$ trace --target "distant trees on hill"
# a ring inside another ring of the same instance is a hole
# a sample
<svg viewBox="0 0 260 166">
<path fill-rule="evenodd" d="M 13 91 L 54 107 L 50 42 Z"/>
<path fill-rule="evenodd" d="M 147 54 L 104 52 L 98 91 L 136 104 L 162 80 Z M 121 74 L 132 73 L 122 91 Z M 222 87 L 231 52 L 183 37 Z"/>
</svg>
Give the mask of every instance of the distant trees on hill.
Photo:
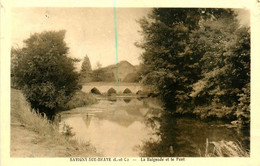
<svg viewBox="0 0 260 166">
<path fill-rule="evenodd" d="M 97 65 L 97 69 L 91 71 L 87 66 L 89 66 L 90 65 L 86 65 L 90 63 L 88 58 L 85 58 L 82 64 L 81 71 L 81 77 L 82 83 L 93 82 L 115 82 L 118 76 L 119 81 L 126 82 L 138 82 L 140 79 L 140 72 L 138 67 L 134 66 L 128 62 L 126 61 L 122 61 L 117 65 L 112 65 L 105 67 L 102 68 L 101 65 L 102 66 L 98 61 Z"/>
<path fill-rule="evenodd" d="M 105 70 L 107 69 L 101 68 L 99 69 L 97 69 L 93 71 L 92 76 L 92 81 L 95 82 L 112 82 L 116 80 L 113 72 L 109 71 Z"/>
</svg>

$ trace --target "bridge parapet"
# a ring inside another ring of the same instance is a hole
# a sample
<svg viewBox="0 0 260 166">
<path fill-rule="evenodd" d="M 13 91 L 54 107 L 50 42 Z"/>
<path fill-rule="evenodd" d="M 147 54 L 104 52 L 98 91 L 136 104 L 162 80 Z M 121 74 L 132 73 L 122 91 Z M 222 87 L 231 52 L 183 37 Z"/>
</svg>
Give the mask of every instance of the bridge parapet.
<svg viewBox="0 0 260 166">
<path fill-rule="evenodd" d="M 140 85 L 134 85 L 130 84 L 128 85 L 126 84 L 118 86 L 114 85 L 105 85 L 107 84 L 101 85 L 95 85 L 87 84 L 82 86 L 82 91 L 88 93 L 99 93 L 104 94 L 108 93 L 112 91 L 116 91 L 114 92 L 118 94 L 121 93 L 132 93 L 136 94 L 140 92 L 141 91 L 143 91 L 143 87 Z"/>
</svg>

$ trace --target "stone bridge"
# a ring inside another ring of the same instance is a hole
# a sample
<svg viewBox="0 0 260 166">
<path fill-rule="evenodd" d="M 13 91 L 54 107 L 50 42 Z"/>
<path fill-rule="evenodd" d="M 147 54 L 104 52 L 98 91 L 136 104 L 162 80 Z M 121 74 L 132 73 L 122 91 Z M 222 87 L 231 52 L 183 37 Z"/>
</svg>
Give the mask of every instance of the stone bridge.
<svg viewBox="0 0 260 166">
<path fill-rule="evenodd" d="M 100 82 L 94 83 L 88 83 L 82 86 L 82 91 L 87 93 L 102 94 L 107 94 L 109 95 L 113 93 L 119 94 L 123 93 L 127 94 L 128 93 L 136 94 L 140 94 L 143 92 L 143 88 L 141 84 L 135 83 L 119 83 L 119 85 L 117 85 L 114 83 L 106 83 Z"/>
</svg>

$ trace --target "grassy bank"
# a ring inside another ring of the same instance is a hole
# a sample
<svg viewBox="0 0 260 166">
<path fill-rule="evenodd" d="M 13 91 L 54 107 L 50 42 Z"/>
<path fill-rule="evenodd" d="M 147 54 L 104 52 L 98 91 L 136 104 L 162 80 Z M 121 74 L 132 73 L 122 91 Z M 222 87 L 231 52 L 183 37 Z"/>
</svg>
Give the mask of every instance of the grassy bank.
<svg viewBox="0 0 260 166">
<path fill-rule="evenodd" d="M 216 141 L 209 142 L 207 138 L 206 143 L 206 148 L 205 157 L 250 157 L 249 150 L 245 150 L 241 145 L 239 142 L 227 141 L 221 140 L 223 141 L 215 142 Z"/>
<path fill-rule="evenodd" d="M 79 90 L 80 91 L 76 91 L 76 92 L 73 96 L 70 101 L 60 108 L 62 110 L 66 110 L 73 109 L 77 107 L 81 107 L 97 103 L 97 99 L 91 94 L 88 94 Z"/>
<path fill-rule="evenodd" d="M 47 118 L 42 116 L 38 113 L 33 110 L 31 112 L 30 105 L 26 101 L 24 97 L 20 91 L 12 89 L 11 92 L 11 157 L 59 157 L 80 156 L 98 156 L 93 147 L 88 143 L 79 143 L 73 140 L 70 140 L 69 137 L 62 134 L 58 131 L 58 126 L 54 124 L 47 120 Z M 24 137 L 19 133 L 23 133 L 26 132 L 32 137 Z M 32 152 L 27 155 L 29 156 L 24 156 L 23 151 Z M 25 148 L 19 148 L 19 146 L 23 146 Z M 33 150 L 37 148 L 37 152 Z"/>
</svg>

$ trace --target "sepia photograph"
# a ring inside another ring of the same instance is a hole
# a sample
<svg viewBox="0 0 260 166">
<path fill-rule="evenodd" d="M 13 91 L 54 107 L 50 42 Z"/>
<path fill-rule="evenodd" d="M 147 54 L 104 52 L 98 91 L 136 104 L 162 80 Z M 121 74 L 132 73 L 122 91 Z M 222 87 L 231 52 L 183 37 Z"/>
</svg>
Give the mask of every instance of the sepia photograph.
<svg viewBox="0 0 260 166">
<path fill-rule="evenodd" d="M 250 157 L 250 10 L 238 8 L 156 8 L 70 7 L 21 7 L 11 9 L 11 48 L 10 77 L 11 81 L 10 132 L 10 158 L 53 157 Z"/>
<path fill-rule="evenodd" d="M 0 83 L 1 87 L 0 114 L 0 165 L 7 166 L 36 165 L 102 165 L 142 166 L 151 165 L 165 166 L 200 165 L 214 165 L 258 166 L 260 149 L 259 93 L 260 63 L 258 56 L 260 52 L 259 42 L 260 36 L 260 3 L 255 0 L 221 1 L 211 2 L 202 0 L 182 2 L 175 0 L 158 1 L 134 0 L 65 1 L 53 2 L 47 0 L 35 2 L 31 0 L 2 0 L 0 9 L 1 65 Z"/>
</svg>

